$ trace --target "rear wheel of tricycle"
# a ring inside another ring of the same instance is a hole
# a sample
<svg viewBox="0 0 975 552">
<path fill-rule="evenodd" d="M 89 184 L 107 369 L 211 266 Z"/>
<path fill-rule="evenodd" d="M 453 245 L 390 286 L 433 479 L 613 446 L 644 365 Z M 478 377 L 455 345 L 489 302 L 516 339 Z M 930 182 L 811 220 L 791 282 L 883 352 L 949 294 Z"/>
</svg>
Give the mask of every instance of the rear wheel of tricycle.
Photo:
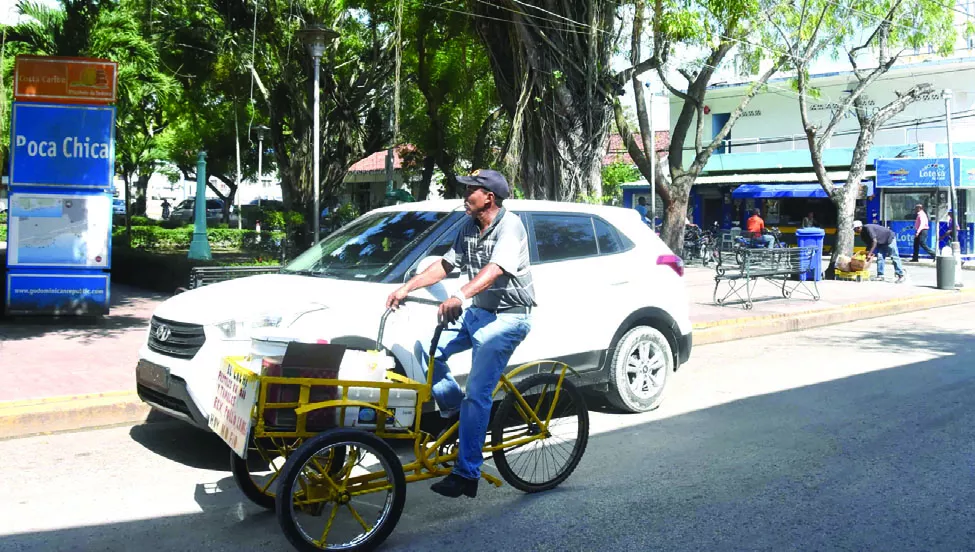
<svg viewBox="0 0 975 552">
<path fill-rule="evenodd" d="M 256 439 L 252 437 L 249 442 L 246 459 L 241 458 L 231 449 L 231 472 L 238 487 L 246 497 L 256 504 L 267 509 L 273 509 L 275 505 L 275 497 L 278 478 L 289 454 L 296 450 L 301 445 L 301 439 L 266 438 Z"/>
<path fill-rule="evenodd" d="M 238 487 L 245 496 L 257 505 L 270 510 L 274 509 L 279 477 L 289 455 L 301 445 L 302 438 L 264 438 L 256 439 L 252 436 L 248 448 L 247 458 L 243 459 L 231 449 L 231 473 Z M 344 462 L 345 456 L 343 450 L 337 449 L 331 462 L 333 472 L 337 472 Z"/>
<path fill-rule="evenodd" d="M 308 439 L 288 459 L 282 472 L 276 505 L 277 518 L 285 535 L 295 548 L 302 551 L 329 550 L 373 550 L 387 538 L 397 524 L 405 503 L 406 483 L 401 463 L 391 447 L 373 434 L 353 429 L 334 429 Z M 342 465 L 336 469 L 332 466 L 339 455 L 344 456 Z"/>
<path fill-rule="evenodd" d="M 547 433 L 544 437 L 522 444 L 494 451 L 493 456 L 497 468 L 506 482 L 523 492 L 532 493 L 552 489 L 569 477 L 583 456 L 588 442 L 589 430 L 588 412 L 582 394 L 568 379 L 564 379 L 556 397 L 559 375 L 543 373 L 530 376 L 516 385 L 519 392 L 541 421 L 550 420 Z M 542 435 L 543 428 L 533 421 L 513 394 L 508 394 L 502 401 L 492 421 L 492 447 L 521 438 Z"/>
</svg>

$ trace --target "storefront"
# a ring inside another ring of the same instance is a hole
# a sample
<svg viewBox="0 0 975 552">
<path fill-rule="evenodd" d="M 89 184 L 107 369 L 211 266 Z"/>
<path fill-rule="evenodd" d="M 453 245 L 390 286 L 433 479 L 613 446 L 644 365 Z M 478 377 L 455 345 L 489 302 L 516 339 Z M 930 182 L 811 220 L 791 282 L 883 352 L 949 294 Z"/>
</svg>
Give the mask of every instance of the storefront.
<svg viewBox="0 0 975 552">
<path fill-rule="evenodd" d="M 825 231 L 824 251 L 830 252 L 835 242 L 837 227 L 837 208 L 817 182 L 807 183 L 775 184 L 743 184 L 734 189 L 731 193 L 733 224 L 743 227 L 747 219 L 755 209 L 759 209 L 767 227 L 777 227 L 782 234 L 783 241 L 790 245 L 796 245 L 796 230 L 801 227 L 804 218 L 812 214 L 815 225 Z M 871 205 L 875 198 L 872 180 L 861 184 L 856 206 L 855 219 L 867 220 Z M 840 187 L 844 184 L 837 182 Z"/>
<path fill-rule="evenodd" d="M 894 158 L 896 159 L 876 159 L 877 186 L 880 192 L 881 223 L 891 228 L 898 236 L 898 248 L 900 255 L 913 255 L 915 208 L 917 204 L 923 204 L 931 221 L 931 230 L 928 235 L 928 246 L 938 249 L 949 242 L 949 172 L 946 158 Z M 964 258 L 973 256 L 975 229 L 969 206 L 975 199 L 975 159 L 954 157 L 955 182 L 958 207 L 959 242 Z"/>
<path fill-rule="evenodd" d="M 743 228 L 754 209 L 759 209 L 767 227 L 777 227 L 782 234 L 782 240 L 788 245 L 796 245 L 795 232 L 801 226 L 803 218 L 812 212 L 815 223 L 826 232 L 824 248 L 828 253 L 835 242 L 837 219 L 837 209 L 817 182 L 759 182 L 740 184 L 749 177 L 719 177 L 722 182 L 707 182 L 716 178 L 701 177 L 703 184 L 696 184 L 691 190 L 688 208 L 688 220 L 704 228 L 710 228 L 716 225 L 725 230 L 735 227 Z M 875 192 L 872 177 L 861 184 L 855 215 L 856 219 L 876 223 L 880 221 L 880 201 Z M 623 205 L 631 209 L 641 197 L 646 198 L 649 207 L 649 188 L 643 181 L 623 185 Z M 752 175 L 753 179 L 795 176 L 813 176 L 809 174 L 794 175 Z M 658 224 L 662 218 L 662 204 L 658 196 L 657 204 Z M 863 247 L 858 238 L 854 247 Z M 836 182 L 839 187 L 843 182 Z"/>
</svg>

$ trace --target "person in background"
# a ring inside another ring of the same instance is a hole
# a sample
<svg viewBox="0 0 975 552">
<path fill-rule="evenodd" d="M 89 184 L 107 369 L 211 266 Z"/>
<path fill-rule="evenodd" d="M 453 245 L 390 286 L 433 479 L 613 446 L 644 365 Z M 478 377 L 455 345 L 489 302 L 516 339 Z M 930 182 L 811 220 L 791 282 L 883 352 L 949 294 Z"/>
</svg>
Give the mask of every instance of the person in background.
<svg viewBox="0 0 975 552">
<path fill-rule="evenodd" d="M 897 236 L 892 230 L 884 226 L 873 224 L 865 225 L 859 220 L 853 222 L 854 233 L 860 236 L 867 250 L 867 262 L 877 256 L 877 280 L 883 280 L 885 268 L 884 259 L 889 256 L 894 266 L 896 278 L 895 283 L 902 283 L 906 277 L 902 266 L 897 247 Z"/>
<path fill-rule="evenodd" d="M 767 248 L 772 248 L 774 244 L 775 239 L 772 235 L 764 234 L 765 227 L 764 220 L 761 218 L 759 209 L 754 209 L 753 214 L 746 222 L 746 235 L 754 240 L 761 240 Z"/>
<path fill-rule="evenodd" d="M 923 204 L 917 204 L 915 208 L 916 217 L 914 226 L 915 228 L 915 235 L 913 249 L 912 262 L 919 262 L 919 249 L 923 248 L 925 252 L 933 258 L 936 258 L 936 253 L 928 244 L 929 219 L 924 209 Z"/>
<path fill-rule="evenodd" d="M 161 206 L 162 210 L 162 216 L 163 220 L 167 220 L 170 218 L 171 210 L 171 206 L 167 199 L 163 199 Z"/>
<path fill-rule="evenodd" d="M 811 210 L 801 221 L 801 228 L 813 228 L 818 227 L 818 223 L 815 219 L 814 214 Z"/>
<path fill-rule="evenodd" d="M 946 224 L 947 228 L 944 234 L 939 235 L 939 243 L 946 238 L 948 239 L 944 243 L 945 246 L 950 245 L 955 234 L 952 233 L 952 226 L 956 232 L 960 232 L 960 226 L 955 221 L 953 215 L 953 210 L 949 209 L 947 212 L 947 219 Z"/>
<path fill-rule="evenodd" d="M 648 217 L 648 211 L 647 202 L 645 197 L 640 197 L 638 200 L 638 204 L 635 208 L 640 214 L 642 219 L 644 223 L 650 224 Z"/>
</svg>

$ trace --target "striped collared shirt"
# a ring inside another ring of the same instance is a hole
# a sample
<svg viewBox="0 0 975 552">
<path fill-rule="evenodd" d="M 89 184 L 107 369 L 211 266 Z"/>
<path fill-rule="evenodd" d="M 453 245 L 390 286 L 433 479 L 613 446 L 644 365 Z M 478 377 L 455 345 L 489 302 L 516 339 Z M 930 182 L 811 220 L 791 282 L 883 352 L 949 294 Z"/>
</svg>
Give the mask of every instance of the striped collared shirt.
<svg viewBox="0 0 975 552">
<path fill-rule="evenodd" d="M 471 280 L 488 264 L 493 262 L 503 270 L 503 274 L 497 278 L 490 288 L 473 297 L 473 305 L 491 311 L 521 306 L 531 307 L 536 306 L 531 273 L 527 232 L 520 218 L 502 208 L 490 226 L 482 233 L 476 221 L 471 217 L 463 224 L 450 250 L 446 252 L 443 258 L 450 265 L 466 271 Z"/>
</svg>

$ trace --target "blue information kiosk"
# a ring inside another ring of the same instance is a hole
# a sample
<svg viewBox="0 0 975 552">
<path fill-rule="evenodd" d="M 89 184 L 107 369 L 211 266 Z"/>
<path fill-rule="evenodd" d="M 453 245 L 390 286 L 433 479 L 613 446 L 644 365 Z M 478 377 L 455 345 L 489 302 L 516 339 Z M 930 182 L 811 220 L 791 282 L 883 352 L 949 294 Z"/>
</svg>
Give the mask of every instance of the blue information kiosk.
<svg viewBox="0 0 975 552">
<path fill-rule="evenodd" d="M 5 306 L 9 315 L 101 315 L 109 313 L 112 221 L 112 188 L 114 176 L 114 146 L 115 106 L 105 105 L 39 103 L 18 98 L 12 110 L 6 289 Z"/>
</svg>

